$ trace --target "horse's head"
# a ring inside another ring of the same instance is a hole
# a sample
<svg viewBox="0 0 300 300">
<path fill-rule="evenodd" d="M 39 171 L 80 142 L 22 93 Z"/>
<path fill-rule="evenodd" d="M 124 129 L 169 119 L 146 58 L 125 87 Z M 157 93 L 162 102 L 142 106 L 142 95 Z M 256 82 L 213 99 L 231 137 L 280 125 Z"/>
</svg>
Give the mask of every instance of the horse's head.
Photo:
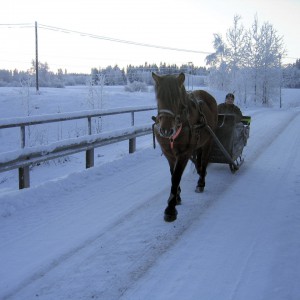
<svg viewBox="0 0 300 300">
<path fill-rule="evenodd" d="M 184 86 L 185 75 L 182 73 L 177 76 L 172 75 L 160 76 L 152 72 L 152 76 L 155 82 L 155 90 L 158 108 L 157 125 L 159 133 L 162 137 L 170 138 L 175 134 L 179 126 L 181 126 L 181 117 L 180 115 L 185 105 L 185 98 L 186 92 Z"/>
</svg>

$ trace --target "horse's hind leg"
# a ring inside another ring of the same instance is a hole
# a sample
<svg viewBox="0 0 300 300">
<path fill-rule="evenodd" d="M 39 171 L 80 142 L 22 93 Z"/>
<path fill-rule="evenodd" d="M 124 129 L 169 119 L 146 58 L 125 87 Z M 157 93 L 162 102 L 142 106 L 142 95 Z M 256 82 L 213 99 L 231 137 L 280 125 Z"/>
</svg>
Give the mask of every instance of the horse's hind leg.
<svg viewBox="0 0 300 300">
<path fill-rule="evenodd" d="M 207 169 L 209 158 L 210 153 L 211 145 L 207 145 L 206 147 L 202 148 L 197 151 L 196 165 L 197 173 L 199 174 L 199 178 L 195 192 L 203 192 L 205 187 L 205 178 L 207 173 Z"/>
<path fill-rule="evenodd" d="M 197 150 L 196 155 L 194 159 L 194 161 L 196 168 L 197 172 L 199 176 L 198 182 L 195 191 L 198 192 L 203 192 L 205 185 L 205 177 L 206 169 L 204 174 L 204 172 L 203 172 L 202 155 L 202 148 L 201 148 Z"/>
</svg>

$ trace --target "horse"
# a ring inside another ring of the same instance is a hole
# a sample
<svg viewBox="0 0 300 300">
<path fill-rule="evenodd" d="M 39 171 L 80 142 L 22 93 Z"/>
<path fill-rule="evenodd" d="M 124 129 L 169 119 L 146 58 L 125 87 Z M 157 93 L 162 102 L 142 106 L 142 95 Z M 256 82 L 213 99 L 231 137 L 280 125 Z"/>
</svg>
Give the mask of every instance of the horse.
<svg viewBox="0 0 300 300">
<path fill-rule="evenodd" d="M 196 188 L 196 192 L 203 192 L 205 185 L 205 177 L 210 154 L 213 144 L 213 139 L 209 131 L 210 130 L 214 131 L 217 126 L 218 114 L 216 101 L 213 96 L 203 90 L 198 90 L 188 93 L 184 86 L 185 76 L 183 72 L 178 75 L 166 75 L 162 76 L 152 73 L 155 87 L 155 93 L 157 104 L 157 116 L 153 118 L 154 122 L 153 131 L 156 139 L 160 145 L 161 149 L 169 164 L 171 176 L 171 189 L 166 208 L 164 212 L 164 220 L 171 223 L 177 219 L 177 214 L 176 205 L 181 204 L 181 195 L 180 182 L 184 171 L 187 164 L 190 159 L 194 162 L 199 178 Z"/>
</svg>

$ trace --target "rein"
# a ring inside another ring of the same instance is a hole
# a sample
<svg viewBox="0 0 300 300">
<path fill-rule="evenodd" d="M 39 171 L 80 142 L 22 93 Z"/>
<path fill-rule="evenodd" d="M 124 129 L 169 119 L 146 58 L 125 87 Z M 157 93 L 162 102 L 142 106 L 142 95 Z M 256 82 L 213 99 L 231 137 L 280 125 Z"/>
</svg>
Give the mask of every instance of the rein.
<svg viewBox="0 0 300 300">
<path fill-rule="evenodd" d="M 180 125 L 178 129 L 177 130 L 174 135 L 173 135 L 169 138 L 170 142 L 171 149 L 175 148 L 174 147 L 174 142 L 175 140 L 179 135 L 182 129 L 182 123 L 180 123 Z"/>
</svg>

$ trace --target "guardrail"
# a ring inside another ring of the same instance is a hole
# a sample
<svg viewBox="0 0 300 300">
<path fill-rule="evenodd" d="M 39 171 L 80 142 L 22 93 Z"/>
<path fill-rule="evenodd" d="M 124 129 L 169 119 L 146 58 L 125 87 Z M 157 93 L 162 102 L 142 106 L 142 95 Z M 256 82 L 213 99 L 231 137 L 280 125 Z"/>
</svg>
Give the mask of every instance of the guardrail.
<svg viewBox="0 0 300 300">
<path fill-rule="evenodd" d="M 106 145 L 126 140 L 129 140 L 129 153 L 135 152 L 136 148 L 136 138 L 145 135 L 152 133 L 152 125 L 150 124 L 135 126 L 134 113 L 144 111 L 155 110 L 156 106 L 143 106 L 139 107 L 131 107 L 103 110 L 99 110 L 76 112 L 61 114 L 43 115 L 20 118 L 0 119 L 0 129 L 16 127 L 20 127 L 20 135 L 21 149 L 4 153 L 0 153 L 0 173 L 14 169 L 19 169 L 19 189 L 30 187 L 30 180 L 29 167 L 33 164 L 84 151 L 86 151 L 86 168 L 94 167 L 94 149 Z M 48 145 L 33 147 L 25 147 L 26 143 L 26 127 L 33 125 L 74 120 L 79 119 L 87 119 L 88 135 L 82 137 L 74 138 L 52 143 Z M 96 134 L 92 134 L 92 118 L 120 114 L 131 113 L 131 126 L 127 128 Z"/>
</svg>

